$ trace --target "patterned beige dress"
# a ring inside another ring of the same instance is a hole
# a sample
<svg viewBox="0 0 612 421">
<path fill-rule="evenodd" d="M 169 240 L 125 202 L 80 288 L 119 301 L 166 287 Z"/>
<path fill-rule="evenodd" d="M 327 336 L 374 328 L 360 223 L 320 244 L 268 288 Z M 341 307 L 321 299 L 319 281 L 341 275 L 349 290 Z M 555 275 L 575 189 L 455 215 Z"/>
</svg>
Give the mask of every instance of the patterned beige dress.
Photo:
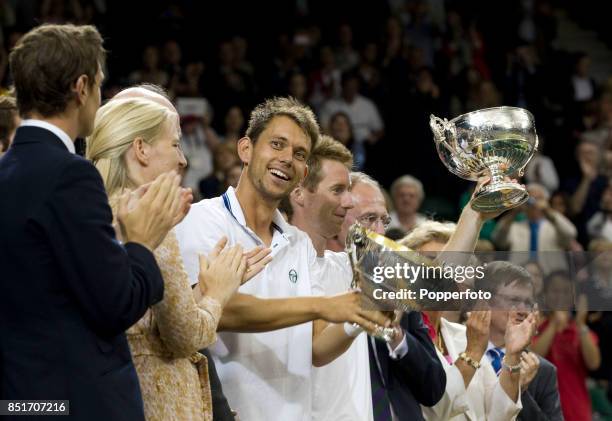
<svg viewBox="0 0 612 421">
<path fill-rule="evenodd" d="M 206 297 L 196 304 L 183 264 L 175 232 L 171 231 L 154 253 L 163 277 L 165 287 L 162 301 L 151 307 L 143 317 L 126 332 L 141 387 L 147 421 L 211 421 L 213 418 L 207 359 L 197 351 L 211 345 L 216 339 L 216 330 L 222 311 L 220 304 L 216 300 Z"/>
</svg>

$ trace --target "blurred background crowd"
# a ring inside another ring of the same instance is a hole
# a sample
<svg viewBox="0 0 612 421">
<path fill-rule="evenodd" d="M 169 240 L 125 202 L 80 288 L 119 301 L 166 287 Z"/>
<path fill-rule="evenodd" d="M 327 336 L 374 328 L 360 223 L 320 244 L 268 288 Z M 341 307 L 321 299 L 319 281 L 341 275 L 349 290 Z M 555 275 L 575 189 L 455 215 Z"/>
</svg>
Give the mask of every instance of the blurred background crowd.
<svg viewBox="0 0 612 421">
<path fill-rule="evenodd" d="M 347 145 L 354 152 L 356 168 L 373 176 L 388 188 L 392 235 L 399 238 L 425 218 L 454 221 L 471 194 L 471 183 L 450 174 L 439 160 L 429 127 L 429 114 L 449 118 L 480 108 L 508 105 L 526 108 L 534 114 L 541 148 L 529 164 L 523 180 L 532 197 L 528 205 L 490 222 L 482 233 L 481 250 L 539 251 L 612 251 L 612 48 L 612 40 L 604 2 L 557 0 L 391 0 L 339 1 L 297 0 L 265 3 L 228 0 L 214 4 L 189 0 L 138 2 L 122 2 L 103 0 L 0 0 L 0 92 L 7 93 L 11 83 L 7 62 L 8 52 L 23 33 L 42 22 L 95 24 L 104 36 L 109 53 L 103 95 L 107 99 L 126 86 L 146 82 L 166 87 L 181 114 L 183 148 L 189 164 L 184 181 L 200 198 L 215 197 L 237 182 L 241 168 L 234 144 L 243 135 L 250 110 L 265 98 L 276 95 L 292 95 L 313 108 L 324 132 Z M 612 374 L 611 321 L 608 313 L 590 314 L 591 327 L 599 334 L 602 368 L 589 374 L 594 412 L 602 419 L 612 419 L 609 384 Z M 532 271 L 542 277 L 552 269 L 535 265 Z"/>
</svg>

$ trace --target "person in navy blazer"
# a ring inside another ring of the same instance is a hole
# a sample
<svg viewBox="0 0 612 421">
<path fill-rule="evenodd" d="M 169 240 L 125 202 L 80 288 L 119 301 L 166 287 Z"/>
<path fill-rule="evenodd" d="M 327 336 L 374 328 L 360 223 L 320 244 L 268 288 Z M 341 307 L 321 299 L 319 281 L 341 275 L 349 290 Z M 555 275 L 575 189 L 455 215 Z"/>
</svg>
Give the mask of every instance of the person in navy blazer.
<svg viewBox="0 0 612 421">
<path fill-rule="evenodd" d="M 0 160 L 0 352 L 0 400 L 68 400 L 72 420 L 145 420 L 138 381 L 124 332 L 163 296 L 163 281 L 152 252 L 180 216 L 174 201 L 180 197 L 179 175 L 164 174 L 145 191 L 122 198 L 120 222 L 125 246 L 116 239 L 111 214 L 101 177 L 93 165 L 74 153 L 74 140 L 91 132 L 99 103 L 104 51 L 100 34 L 93 26 L 47 25 L 33 29 L 20 40 L 9 57 L 20 113 L 25 119 L 17 131 L 11 148 Z"/>
<path fill-rule="evenodd" d="M 388 345 L 384 342 L 368 338 L 373 395 L 374 419 L 391 421 L 390 417 L 384 415 L 386 408 L 378 409 L 386 403 L 378 401 L 379 393 L 373 389 L 383 381 L 385 391 L 396 420 L 423 420 L 421 405 L 433 406 L 440 400 L 444 393 L 446 385 L 446 376 L 443 366 L 438 358 L 433 344 L 419 312 L 412 311 L 403 314 L 400 321 L 400 325 L 404 335 L 406 348 L 392 356 Z"/>
</svg>

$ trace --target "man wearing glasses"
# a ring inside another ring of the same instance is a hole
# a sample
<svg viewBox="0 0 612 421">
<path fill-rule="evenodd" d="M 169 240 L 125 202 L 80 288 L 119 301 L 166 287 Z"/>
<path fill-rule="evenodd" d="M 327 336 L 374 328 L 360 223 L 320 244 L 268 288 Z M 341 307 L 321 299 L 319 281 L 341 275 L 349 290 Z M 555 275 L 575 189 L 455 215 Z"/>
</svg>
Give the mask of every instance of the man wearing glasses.
<svg viewBox="0 0 612 421">
<path fill-rule="evenodd" d="M 487 347 L 486 354 L 494 370 L 498 375 L 502 369 L 502 363 L 505 352 L 505 346 L 506 328 L 510 317 L 510 323 L 519 324 L 535 309 L 534 286 L 530 274 L 523 268 L 507 262 L 496 261 L 488 264 L 483 279 L 475 279 L 475 289 L 489 290 L 494 298 L 489 335 L 489 343 Z M 519 420 L 563 420 L 557 383 L 556 368 L 547 360 L 530 351 L 526 350 L 521 353 L 520 372 L 520 384 L 522 409 L 517 418 Z"/>
<path fill-rule="evenodd" d="M 383 234 L 391 223 L 391 219 L 387 210 L 385 199 L 377 182 L 369 176 L 360 172 L 354 172 L 350 174 L 351 188 L 351 194 L 353 201 L 353 207 L 347 211 L 345 219 L 341 229 L 338 235 L 328 241 L 327 248 L 333 251 L 344 251 L 348 229 L 357 221 L 363 226 L 378 233 Z"/>
</svg>

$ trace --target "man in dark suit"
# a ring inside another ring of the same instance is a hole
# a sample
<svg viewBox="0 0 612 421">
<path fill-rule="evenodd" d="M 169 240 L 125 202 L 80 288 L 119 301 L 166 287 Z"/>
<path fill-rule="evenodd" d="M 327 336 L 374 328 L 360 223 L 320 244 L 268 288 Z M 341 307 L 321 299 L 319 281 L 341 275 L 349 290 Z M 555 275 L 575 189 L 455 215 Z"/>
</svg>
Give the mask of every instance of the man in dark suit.
<svg viewBox="0 0 612 421">
<path fill-rule="evenodd" d="M 374 421 L 409 420 L 422 420 L 423 418 L 420 405 L 429 406 L 435 405 L 443 395 L 446 385 L 446 377 L 443 366 L 438 358 L 433 344 L 419 312 L 403 313 L 400 323 L 401 331 L 400 336 L 388 345 L 384 342 L 368 338 Z"/>
<path fill-rule="evenodd" d="M 539 367 L 535 376 L 527 388 L 521 395 L 521 400 L 523 407 L 517 418 L 518 420 L 531 421 L 563 421 L 563 415 L 560 402 L 557 380 L 556 367 L 546 359 L 538 356 L 539 362 Z"/>
<path fill-rule="evenodd" d="M 505 335 L 509 317 L 511 323 L 517 324 L 523 321 L 534 306 L 534 287 L 532 278 L 529 272 L 523 267 L 506 262 L 497 261 L 489 263 L 486 268 L 484 278 L 475 280 L 475 288 L 491 292 L 494 299 L 493 304 L 489 334 L 489 345 L 486 353 L 493 366 L 500 365 L 495 361 L 505 354 Z M 555 367 L 547 360 L 530 351 L 524 351 L 521 357 L 520 386 L 522 391 L 521 396 L 522 409 L 517 416 L 518 420 L 564 420 L 561 408 Z M 515 308 L 517 311 L 508 311 Z"/>
<path fill-rule="evenodd" d="M 142 317 L 149 306 L 162 299 L 163 281 L 152 252 L 187 209 L 181 204 L 178 174 L 165 174 L 137 194 L 122 197 L 119 205 L 118 220 L 125 247 L 118 242 L 111 224 L 112 216 L 100 175 L 90 163 L 74 153 L 74 141 L 91 133 L 100 98 L 104 53 L 101 36 L 93 26 L 49 25 L 33 29 L 19 41 L 10 55 L 10 64 L 23 123 L 18 129 L 12 147 L 0 161 L 0 267 L 0 400 L 69 400 L 71 420 L 145 420 L 139 386 L 124 331 Z"/>
<path fill-rule="evenodd" d="M 401 316 L 399 334 L 390 344 L 368 338 L 372 395 L 374 421 L 419 420 L 423 419 L 421 406 L 433 406 L 443 397 L 446 386 L 446 374 L 419 312 L 409 312 Z M 349 226 L 357 221 L 365 227 L 382 235 L 390 222 L 385 200 L 379 184 L 369 176 L 361 173 L 351 173 L 351 191 L 354 207 L 348 211 L 340 233 L 335 241 L 329 241 L 330 248 L 344 247 Z M 467 206 L 462 212 L 456 231 L 444 249 L 460 251 L 472 251 L 483 222 L 494 215 L 480 215 Z"/>
</svg>

